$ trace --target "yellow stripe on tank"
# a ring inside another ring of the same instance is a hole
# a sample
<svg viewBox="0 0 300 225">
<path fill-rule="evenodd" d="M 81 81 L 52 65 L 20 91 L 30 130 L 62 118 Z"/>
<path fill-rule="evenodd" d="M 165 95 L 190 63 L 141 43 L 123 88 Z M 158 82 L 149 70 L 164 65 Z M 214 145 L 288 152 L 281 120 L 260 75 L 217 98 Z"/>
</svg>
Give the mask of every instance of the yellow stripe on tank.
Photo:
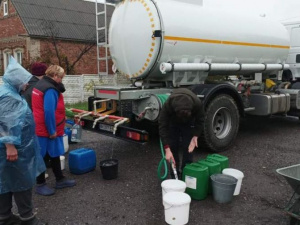
<svg viewBox="0 0 300 225">
<path fill-rule="evenodd" d="M 289 46 L 277 45 L 266 44 L 254 43 L 241 42 L 227 41 L 215 40 L 205 39 L 191 38 L 183 37 L 165 36 L 165 40 L 180 41 L 194 42 L 207 43 L 216 44 L 233 45 L 246 46 L 257 47 L 261 47 L 276 48 L 280 48 L 287 49 L 291 48 Z"/>
</svg>

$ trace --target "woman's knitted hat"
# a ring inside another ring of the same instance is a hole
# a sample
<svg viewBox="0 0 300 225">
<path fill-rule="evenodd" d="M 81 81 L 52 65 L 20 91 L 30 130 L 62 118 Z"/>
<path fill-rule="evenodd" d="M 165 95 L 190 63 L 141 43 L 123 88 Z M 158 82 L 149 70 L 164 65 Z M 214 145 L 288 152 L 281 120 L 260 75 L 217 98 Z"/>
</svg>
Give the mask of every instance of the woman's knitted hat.
<svg viewBox="0 0 300 225">
<path fill-rule="evenodd" d="M 33 63 L 31 67 L 31 71 L 32 75 L 38 76 L 42 76 L 45 75 L 45 71 L 47 70 L 47 65 L 43 63 L 38 62 L 34 62 L 36 63 Z"/>
</svg>

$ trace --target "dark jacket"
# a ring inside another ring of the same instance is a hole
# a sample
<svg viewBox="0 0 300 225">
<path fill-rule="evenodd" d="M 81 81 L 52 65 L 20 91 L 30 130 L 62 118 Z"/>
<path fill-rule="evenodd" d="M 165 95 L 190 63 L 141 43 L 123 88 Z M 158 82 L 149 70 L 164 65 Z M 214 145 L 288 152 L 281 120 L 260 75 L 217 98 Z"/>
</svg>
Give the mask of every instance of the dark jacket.
<svg viewBox="0 0 300 225">
<path fill-rule="evenodd" d="M 28 83 L 28 86 L 26 90 L 23 94 L 23 95 L 27 102 L 31 110 L 32 110 L 32 101 L 31 97 L 32 95 L 32 91 L 34 87 L 39 80 L 36 76 L 32 76 L 32 77 Z"/>
<path fill-rule="evenodd" d="M 194 126 L 192 129 L 193 136 L 199 137 L 201 134 L 204 118 L 204 111 L 200 100 L 193 92 L 188 89 L 184 88 L 180 88 L 174 90 L 165 103 L 162 108 L 159 118 L 159 132 L 163 145 L 169 145 L 170 141 L 169 133 L 170 125 L 177 125 L 179 126 L 184 125 L 179 122 L 176 116 L 176 111 L 183 110 L 181 109 L 191 110 L 191 117 L 189 121 L 185 122 Z"/>
</svg>

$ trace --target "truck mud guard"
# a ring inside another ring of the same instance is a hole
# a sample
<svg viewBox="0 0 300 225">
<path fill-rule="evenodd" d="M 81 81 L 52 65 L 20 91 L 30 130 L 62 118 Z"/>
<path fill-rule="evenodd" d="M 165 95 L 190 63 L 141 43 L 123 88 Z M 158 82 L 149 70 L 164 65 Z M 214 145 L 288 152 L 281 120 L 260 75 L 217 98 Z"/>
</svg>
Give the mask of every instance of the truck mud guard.
<svg viewBox="0 0 300 225">
<path fill-rule="evenodd" d="M 198 85 L 194 85 L 189 88 L 191 90 L 201 98 L 203 102 L 204 106 L 205 106 L 210 102 L 213 97 L 219 94 L 227 94 L 232 97 L 235 101 L 238 107 L 240 115 L 244 117 L 245 112 L 242 98 L 236 89 L 236 88 L 231 85 L 227 84 L 200 84 Z"/>
</svg>

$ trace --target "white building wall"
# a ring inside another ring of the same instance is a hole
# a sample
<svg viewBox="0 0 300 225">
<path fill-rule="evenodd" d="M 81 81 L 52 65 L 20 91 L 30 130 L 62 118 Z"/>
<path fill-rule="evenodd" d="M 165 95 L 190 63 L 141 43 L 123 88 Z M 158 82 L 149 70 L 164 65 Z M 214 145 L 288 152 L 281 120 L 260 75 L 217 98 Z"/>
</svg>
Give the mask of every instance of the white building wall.
<svg viewBox="0 0 300 225">
<path fill-rule="evenodd" d="M 130 82 L 119 75 L 109 76 L 105 76 L 101 77 L 101 81 L 98 75 L 66 75 L 62 82 L 64 83 L 66 90 L 64 94 L 63 92 L 65 104 L 66 103 L 71 104 L 79 102 L 83 102 L 87 101 L 89 96 L 93 96 L 94 94 L 94 86 L 104 85 L 115 86 L 121 84 L 119 85 L 129 84 Z M 0 81 L 0 85 L 3 84 L 2 77 L 1 75 Z"/>
</svg>

